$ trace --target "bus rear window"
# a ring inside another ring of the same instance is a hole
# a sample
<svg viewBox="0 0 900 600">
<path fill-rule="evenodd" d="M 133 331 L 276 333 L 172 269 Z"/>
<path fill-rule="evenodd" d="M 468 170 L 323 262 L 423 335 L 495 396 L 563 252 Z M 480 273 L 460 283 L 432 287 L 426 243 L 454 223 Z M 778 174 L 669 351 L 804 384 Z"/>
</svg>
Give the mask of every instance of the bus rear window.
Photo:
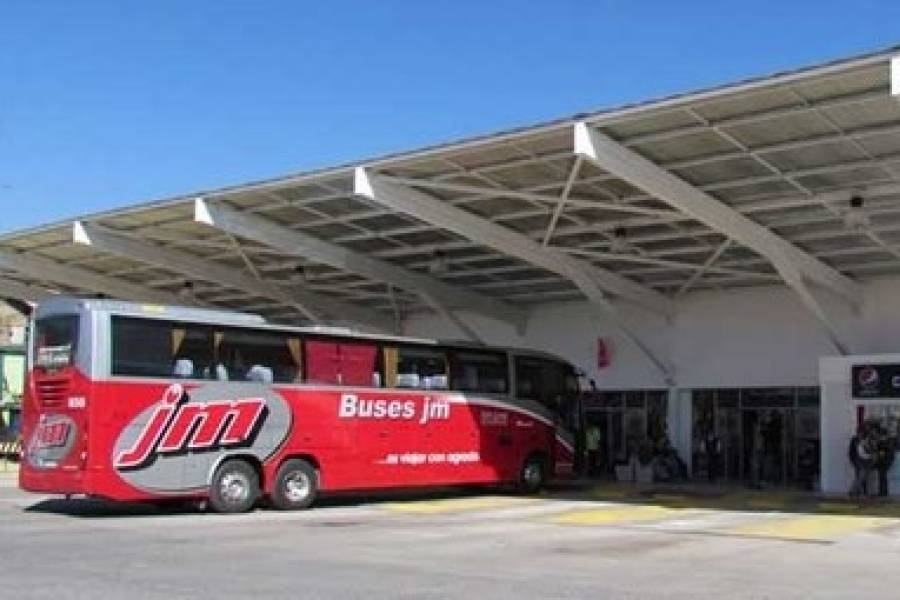
<svg viewBox="0 0 900 600">
<path fill-rule="evenodd" d="M 59 369 L 73 364 L 77 347 L 78 329 L 78 315 L 62 315 L 37 319 L 35 324 L 34 343 L 34 366 L 50 369 Z"/>
</svg>

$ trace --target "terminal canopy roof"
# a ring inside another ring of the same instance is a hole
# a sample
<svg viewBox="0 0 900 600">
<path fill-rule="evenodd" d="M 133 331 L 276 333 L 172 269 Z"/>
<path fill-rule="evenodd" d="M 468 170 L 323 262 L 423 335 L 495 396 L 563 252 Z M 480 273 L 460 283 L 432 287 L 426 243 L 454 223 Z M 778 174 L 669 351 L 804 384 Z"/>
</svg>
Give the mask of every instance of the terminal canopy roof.
<svg viewBox="0 0 900 600">
<path fill-rule="evenodd" d="M 896 49 L 800 70 L 352 164 L 134 206 L 0 236 L 0 296 L 36 300 L 55 292 L 238 309 L 289 322 L 355 323 L 388 330 L 413 311 L 436 311 L 460 323 L 459 314 L 477 313 L 521 326 L 537 303 L 587 298 L 607 308 L 630 305 L 665 314 L 677 299 L 696 290 L 775 284 L 792 286 L 811 308 L 821 290 L 855 302 L 859 281 L 900 271 L 900 101 L 891 92 L 891 61 Z"/>
</svg>

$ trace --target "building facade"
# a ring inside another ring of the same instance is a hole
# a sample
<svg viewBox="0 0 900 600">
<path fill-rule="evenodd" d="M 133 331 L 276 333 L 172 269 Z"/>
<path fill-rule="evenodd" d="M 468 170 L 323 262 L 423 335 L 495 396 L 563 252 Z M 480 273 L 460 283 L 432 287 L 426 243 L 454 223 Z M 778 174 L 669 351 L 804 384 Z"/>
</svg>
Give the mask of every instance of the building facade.
<svg viewBox="0 0 900 600">
<path fill-rule="evenodd" d="M 473 315 L 467 315 L 492 342 L 539 348 L 559 354 L 583 369 L 602 391 L 665 391 L 668 436 L 695 476 L 706 476 L 700 448 L 703 434 L 711 427 L 722 445 L 718 476 L 748 482 L 758 474 L 753 473 L 754 434 L 760 429 L 770 454 L 777 454 L 764 469 L 763 479 L 806 486 L 816 484 L 819 448 L 819 358 L 838 353 L 814 318 L 788 289 L 772 285 L 715 291 L 697 291 L 679 299 L 672 320 L 650 319 L 645 313 L 621 308 L 630 324 L 672 368 L 674 381 L 666 381 L 661 372 L 616 329 L 596 316 L 588 303 L 547 304 L 535 308 L 525 334 Z M 900 316 L 895 312 L 900 291 L 900 278 L 885 277 L 863 284 L 863 301 L 857 311 L 834 304 L 842 335 L 849 340 L 853 354 L 895 353 L 900 345 Z M 445 321 L 423 313 L 408 320 L 404 327 L 407 334 L 456 338 L 462 334 Z M 603 340 L 610 364 L 598 367 L 598 338 Z M 609 425 L 610 436 L 629 423 Z M 622 406 L 622 419 L 626 417 L 628 407 Z"/>
</svg>

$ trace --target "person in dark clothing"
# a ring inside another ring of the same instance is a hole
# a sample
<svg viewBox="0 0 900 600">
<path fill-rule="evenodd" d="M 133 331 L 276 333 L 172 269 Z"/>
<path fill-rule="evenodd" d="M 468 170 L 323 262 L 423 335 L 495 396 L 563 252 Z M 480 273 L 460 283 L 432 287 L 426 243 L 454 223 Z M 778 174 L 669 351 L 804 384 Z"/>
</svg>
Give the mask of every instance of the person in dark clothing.
<svg viewBox="0 0 900 600">
<path fill-rule="evenodd" d="M 851 437 L 848 449 L 848 457 L 854 468 L 854 480 L 850 490 L 850 496 L 868 496 L 868 480 L 870 475 L 872 458 L 864 443 L 867 435 L 866 427 L 861 424 L 855 434 Z"/>
<path fill-rule="evenodd" d="M 703 441 L 704 449 L 707 460 L 707 473 L 709 482 L 714 482 L 717 478 L 719 467 L 719 459 L 721 452 L 721 443 L 718 437 L 712 429 L 708 429 Z"/>
</svg>

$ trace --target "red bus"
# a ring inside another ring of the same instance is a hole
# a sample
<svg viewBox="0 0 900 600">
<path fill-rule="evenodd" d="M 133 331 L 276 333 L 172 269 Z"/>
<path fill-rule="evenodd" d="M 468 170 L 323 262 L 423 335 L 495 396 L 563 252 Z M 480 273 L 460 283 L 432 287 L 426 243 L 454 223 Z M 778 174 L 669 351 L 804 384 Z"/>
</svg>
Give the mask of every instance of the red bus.
<svg viewBox="0 0 900 600">
<path fill-rule="evenodd" d="M 38 306 L 32 329 L 28 384 L 23 406 L 23 451 L 19 487 L 40 493 L 80 494 L 124 501 L 157 501 L 176 498 L 205 499 L 216 512 L 249 511 L 263 496 L 281 510 L 309 507 L 320 492 L 478 483 L 512 483 L 534 493 L 550 478 L 570 475 L 574 465 L 573 435 L 581 423 L 576 370 L 563 360 L 540 352 L 358 333 L 343 329 L 277 327 L 254 315 L 193 308 L 146 305 L 108 300 L 53 298 Z"/>
</svg>

